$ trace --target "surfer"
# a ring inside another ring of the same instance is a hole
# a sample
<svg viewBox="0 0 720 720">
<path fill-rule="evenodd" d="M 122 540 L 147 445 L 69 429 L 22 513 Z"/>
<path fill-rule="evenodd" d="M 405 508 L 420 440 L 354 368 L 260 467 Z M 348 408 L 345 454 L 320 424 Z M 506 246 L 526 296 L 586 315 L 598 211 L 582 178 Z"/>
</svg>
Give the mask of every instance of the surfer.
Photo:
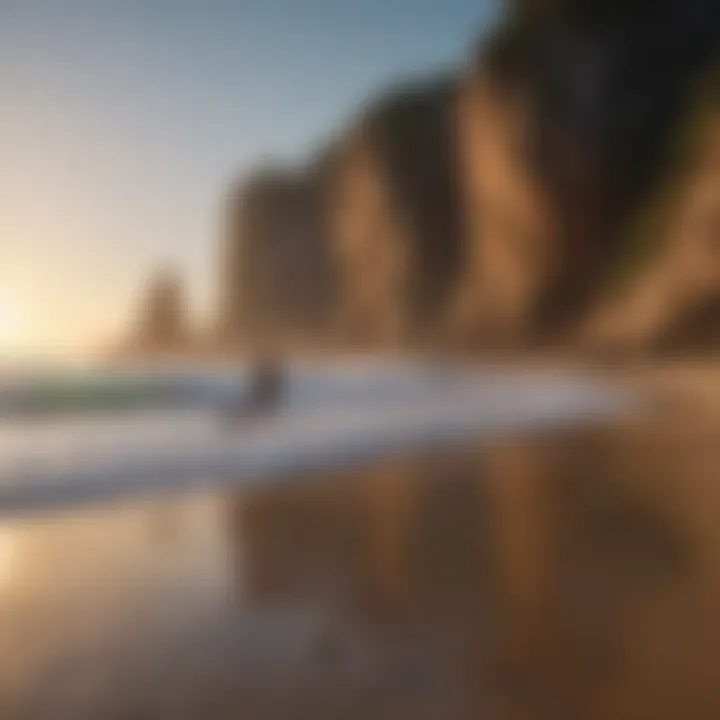
<svg viewBox="0 0 720 720">
<path fill-rule="evenodd" d="M 255 419 L 275 412 L 281 407 L 286 395 L 286 374 L 284 366 L 280 360 L 272 356 L 265 356 L 255 362 L 248 391 L 228 408 L 227 418 L 233 422 Z"/>
</svg>

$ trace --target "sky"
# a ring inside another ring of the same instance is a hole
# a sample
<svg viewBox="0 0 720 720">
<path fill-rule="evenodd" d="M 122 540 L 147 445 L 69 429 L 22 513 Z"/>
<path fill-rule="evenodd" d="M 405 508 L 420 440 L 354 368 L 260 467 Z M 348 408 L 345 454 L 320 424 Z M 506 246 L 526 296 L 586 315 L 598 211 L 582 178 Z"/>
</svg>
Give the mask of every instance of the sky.
<svg viewBox="0 0 720 720">
<path fill-rule="evenodd" d="M 117 336 L 134 312 L 140 289 L 154 268 L 173 267 L 185 278 L 194 315 L 200 320 L 209 318 L 215 302 L 221 197 L 229 182 L 263 159 L 301 161 L 341 128 L 367 96 L 398 80 L 461 62 L 492 13 L 494 0 L 0 0 L 0 350 L 61 350 L 97 346 Z"/>
</svg>

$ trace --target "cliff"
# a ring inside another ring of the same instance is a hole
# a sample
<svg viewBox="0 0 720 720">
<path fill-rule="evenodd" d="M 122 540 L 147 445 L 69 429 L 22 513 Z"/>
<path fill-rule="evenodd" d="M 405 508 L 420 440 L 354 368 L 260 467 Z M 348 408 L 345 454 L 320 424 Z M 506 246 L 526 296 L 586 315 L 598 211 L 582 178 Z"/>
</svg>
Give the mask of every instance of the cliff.
<svg viewBox="0 0 720 720">
<path fill-rule="evenodd" d="M 395 88 L 376 99 L 341 140 L 335 159 L 328 209 L 329 225 L 338 268 L 339 290 L 336 323 L 343 342 L 368 346 L 400 346 L 428 341 L 435 331 L 458 277 L 462 261 L 458 180 L 454 128 L 456 86 L 453 79 L 439 79 Z"/>
<path fill-rule="evenodd" d="M 220 335 L 224 346 L 248 346 L 273 344 L 321 342 L 327 331 L 334 287 L 332 267 L 321 208 L 321 169 L 299 170 L 267 167 L 258 170 L 231 189 L 226 204 L 225 244 L 221 269 Z"/>
<path fill-rule="evenodd" d="M 428 347 L 458 342 L 468 348 L 607 347 L 666 349 L 689 343 L 699 347 L 720 338 L 715 309 L 720 306 L 720 8 L 713 0 L 514 0 L 468 64 L 455 75 L 395 87 L 373 99 L 319 160 L 299 171 L 265 168 L 239 184 L 230 194 L 223 278 L 222 333 L 228 342 L 302 341 L 310 344 L 333 337 L 335 345 L 382 349 Z"/>
<path fill-rule="evenodd" d="M 606 296 L 585 330 L 585 338 L 591 345 L 647 351 L 700 350 L 718 346 L 720 339 L 720 168 L 720 86 L 713 78 L 703 89 L 688 111 L 685 124 L 679 136 L 673 159 L 654 195 L 646 204 L 627 237 L 624 264 L 617 288 Z"/>
<path fill-rule="evenodd" d="M 570 343 L 600 300 L 614 292 L 619 269 L 634 252 L 634 233 L 645 217 L 664 200 L 664 187 L 679 170 L 669 165 L 699 86 L 717 64 L 720 41 L 720 8 L 708 0 L 641 2 L 558 0 L 542 1 L 515 2 L 489 41 L 482 46 L 463 83 L 460 120 L 465 206 L 469 222 L 469 258 L 453 320 L 459 332 L 484 343 Z M 630 285 L 646 273 L 643 262 L 632 267 Z M 669 245 L 687 244 L 688 233 L 676 233 Z"/>
</svg>

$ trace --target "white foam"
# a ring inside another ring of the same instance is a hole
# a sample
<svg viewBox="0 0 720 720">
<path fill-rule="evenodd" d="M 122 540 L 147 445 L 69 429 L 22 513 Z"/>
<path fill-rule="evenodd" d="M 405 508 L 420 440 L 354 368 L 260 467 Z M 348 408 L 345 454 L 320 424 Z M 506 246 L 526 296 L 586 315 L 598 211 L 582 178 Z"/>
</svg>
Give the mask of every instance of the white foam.
<svg viewBox="0 0 720 720">
<path fill-rule="evenodd" d="M 404 453 L 433 450 L 508 433 L 545 428 L 615 415 L 627 410 L 632 400 L 624 389 L 581 375 L 495 371 L 432 371 L 416 366 L 374 364 L 370 366 L 346 364 L 296 370 L 292 375 L 288 404 L 274 416 L 233 430 L 224 425 L 217 413 L 207 407 L 183 411 L 146 411 L 120 416 L 79 418 L 60 422 L 0 424 L 0 511 L 34 510 L 54 505 L 124 497 L 139 493 L 258 483 L 295 477 L 304 472 L 370 463 Z M 221 396 L 228 387 L 228 375 L 204 372 L 192 381 Z"/>
</svg>

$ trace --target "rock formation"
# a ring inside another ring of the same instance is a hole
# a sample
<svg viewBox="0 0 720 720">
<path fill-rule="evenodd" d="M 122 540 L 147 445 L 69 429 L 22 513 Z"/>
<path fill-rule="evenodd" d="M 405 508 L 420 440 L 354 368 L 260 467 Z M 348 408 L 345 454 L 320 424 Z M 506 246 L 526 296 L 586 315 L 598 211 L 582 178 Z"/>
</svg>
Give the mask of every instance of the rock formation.
<svg viewBox="0 0 720 720">
<path fill-rule="evenodd" d="M 716 63 L 720 38 L 720 9 L 710 0 L 642 2 L 629 3 L 618 0 L 530 0 L 512 3 L 505 20 L 481 51 L 463 86 L 460 118 L 466 211 L 469 221 L 469 263 L 459 294 L 454 321 L 462 332 L 493 342 L 515 342 L 567 340 L 614 277 L 628 250 L 628 234 L 657 194 L 673 144 L 684 123 L 698 84 Z"/>
<path fill-rule="evenodd" d="M 163 355 L 187 352 L 191 344 L 191 333 L 183 285 L 179 277 L 173 271 L 163 270 L 157 272 L 150 280 L 142 298 L 137 322 L 128 350 L 132 354 L 154 355 L 159 354 Z"/>
<path fill-rule="evenodd" d="M 712 82 L 689 109 L 687 122 L 678 140 L 675 157 L 654 197 L 647 204 L 627 240 L 625 263 L 631 266 L 622 273 L 618 283 L 588 323 L 584 337 L 590 344 L 633 350 L 698 350 L 719 345 L 720 337 L 720 86 Z M 642 265 L 641 270 L 633 272 L 636 265 Z"/>
<path fill-rule="evenodd" d="M 605 345 L 666 347 L 685 342 L 699 343 L 720 329 L 711 330 L 720 300 L 720 255 L 717 250 L 720 221 L 720 5 L 714 0 L 513 0 L 464 73 L 402 86 L 379 95 L 309 170 L 262 169 L 233 189 L 229 201 L 221 312 L 224 340 L 229 343 L 298 342 L 316 344 L 333 334 L 335 344 L 376 349 L 427 347 L 458 338 L 476 348 Z"/>
<path fill-rule="evenodd" d="M 319 343 L 327 331 L 332 304 L 333 276 L 321 210 L 321 172 L 265 168 L 259 170 L 232 189 L 227 202 L 225 251 L 222 260 L 221 279 L 221 336 L 224 344 L 250 346 L 260 344 Z"/>
<path fill-rule="evenodd" d="M 427 341 L 435 330 L 458 276 L 462 260 L 456 149 L 453 123 L 456 95 L 454 80 L 442 79 L 394 89 L 373 102 L 341 142 L 335 160 L 329 204 L 329 225 L 338 266 L 339 288 L 337 323 L 342 342 L 371 347 L 393 347 Z"/>
</svg>

